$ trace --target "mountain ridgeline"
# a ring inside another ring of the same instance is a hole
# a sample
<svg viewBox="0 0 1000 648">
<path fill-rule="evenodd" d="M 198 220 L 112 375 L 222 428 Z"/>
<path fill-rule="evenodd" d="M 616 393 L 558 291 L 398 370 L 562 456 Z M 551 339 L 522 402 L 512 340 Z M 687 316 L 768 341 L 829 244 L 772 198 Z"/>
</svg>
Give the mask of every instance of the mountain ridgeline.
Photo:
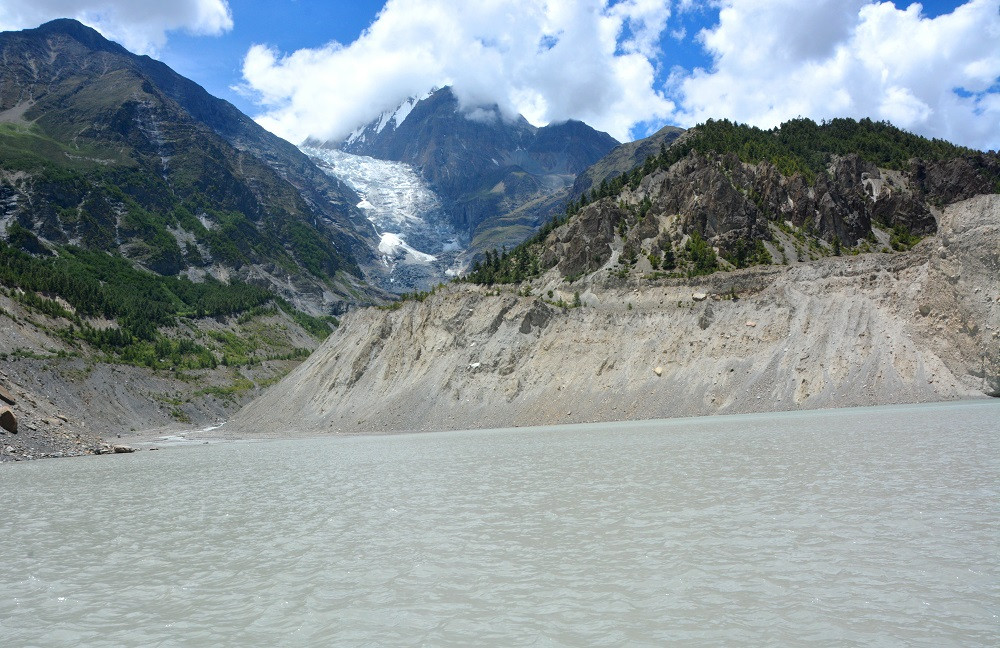
<svg viewBox="0 0 1000 648">
<path fill-rule="evenodd" d="M 576 177 L 618 145 L 615 139 L 576 120 L 537 128 L 520 116 L 512 120 L 504 116 L 496 105 L 463 109 L 451 88 L 444 87 L 419 100 L 411 99 L 356 131 L 343 142 L 328 142 L 322 145 L 339 148 L 349 153 L 408 163 L 418 171 L 445 202 L 445 208 L 454 227 L 467 237 L 473 252 L 515 244 L 527 238 L 565 202 Z"/>
<path fill-rule="evenodd" d="M 0 355 L 0 383 L 18 399 L 13 412 L 24 425 L 16 438 L 4 438 L 2 460 L 51 452 L 75 454 L 100 451 L 99 436 L 107 431 L 182 423 L 204 426 L 216 422 L 302 361 L 337 324 L 335 316 L 352 304 L 380 301 L 387 296 L 365 280 L 375 264 L 373 233 L 353 191 L 321 171 L 299 150 L 158 61 L 133 54 L 74 20 L 56 20 L 31 30 L 0 33 Z"/>
<path fill-rule="evenodd" d="M 226 102 L 213 97 L 160 62 L 131 53 L 74 20 L 56 20 L 35 29 L 0 34 L 0 60 L 4 61 L 0 84 L 0 234 L 9 234 L 14 223 L 27 232 L 19 238 L 56 255 L 64 245 L 119 255 L 159 275 L 183 275 L 198 281 L 210 275 L 226 283 L 232 278 L 261 286 L 318 315 L 336 310 L 352 292 L 365 291 L 360 265 L 372 257 L 355 194 L 322 172 L 294 146 L 269 133 Z"/>
<path fill-rule="evenodd" d="M 531 239 L 509 251 L 489 253 L 471 272 L 468 279 L 480 283 L 517 283 L 556 265 L 563 276 L 574 277 L 603 268 L 620 279 L 633 274 L 650 277 L 706 274 L 721 269 L 808 260 L 824 256 L 884 250 L 903 251 L 934 231 L 942 207 L 981 194 L 1000 193 L 1000 158 L 994 153 L 984 153 L 907 133 L 887 123 L 868 120 L 836 119 L 821 124 L 798 118 L 769 131 L 721 120 L 711 120 L 676 138 L 669 146 L 661 139 L 659 152 L 648 156 L 643 163 L 614 177 L 605 171 L 600 182 L 568 204 L 564 213 L 545 226 Z"/>
</svg>

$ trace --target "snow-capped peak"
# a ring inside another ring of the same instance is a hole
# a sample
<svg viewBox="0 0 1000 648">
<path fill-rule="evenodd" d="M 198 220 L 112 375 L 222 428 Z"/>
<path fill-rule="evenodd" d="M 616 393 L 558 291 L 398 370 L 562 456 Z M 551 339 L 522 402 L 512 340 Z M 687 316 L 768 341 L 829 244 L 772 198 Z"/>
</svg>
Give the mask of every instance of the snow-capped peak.
<svg viewBox="0 0 1000 648">
<path fill-rule="evenodd" d="M 380 134 L 384 129 L 389 128 L 390 132 L 398 128 L 404 121 L 418 103 L 432 94 L 433 90 L 416 97 L 409 97 L 393 109 L 382 112 L 379 116 L 370 122 L 359 127 L 346 138 L 344 143 L 347 147 L 356 142 L 365 142 L 369 131 L 373 135 Z"/>
</svg>

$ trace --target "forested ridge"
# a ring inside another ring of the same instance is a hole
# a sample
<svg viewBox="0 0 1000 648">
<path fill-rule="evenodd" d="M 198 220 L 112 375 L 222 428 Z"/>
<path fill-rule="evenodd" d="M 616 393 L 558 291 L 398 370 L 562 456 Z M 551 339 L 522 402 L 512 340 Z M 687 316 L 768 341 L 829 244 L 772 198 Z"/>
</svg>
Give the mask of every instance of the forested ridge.
<svg viewBox="0 0 1000 648">
<path fill-rule="evenodd" d="M 691 130 L 668 148 L 662 145 L 658 154 L 647 157 L 644 163 L 584 193 L 567 204 L 564 211 L 542 227 L 536 235 L 510 250 L 494 250 L 477 261 L 464 279 L 479 284 L 519 283 L 546 270 L 540 256 L 542 244 L 553 230 L 565 224 L 586 206 L 605 198 L 616 198 L 626 189 L 636 190 L 644 178 L 660 170 L 667 169 L 694 153 L 702 155 L 734 155 L 745 164 L 770 163 L 785 177 L 800 175 L 811 186 L 837 156 L 854 155 L 881 168 L 906 171 L 914 160 L 929 162 L 965 157 L 975 160 L 984 155 L 996 158 L 996 153 L 983 153 L 939 139 L 929 139 L 910 133 L 887 122 L 862 119 L 839 118 L 818 123 L 806 118 L 796 118 L 771 129 L 762 129 L 726 120 L 709 120 Z M 660 253 L 652 252 L 650 260 L 654 270 L 672 271 L 681 265 L 688 276 L 710 273 L 719 267 L 714 254 L 698 236 L 687 241 L 678 250 L 668 247 Z M 759 240 L 739 242 L 725 257 L 734 268 L 773 262 Z M 629 220 L 643 220 L 652 205 L 648 197 L 636 205 L 620 205 L 625 212 L 616 225 L 623 237 Z M 906 249 L 920 239 L 897 227 L 887 226 L 892 233 L 894 249 Z M 1000 175 L 995 164 L 982 170 L 1000 193 Z M 841 254 L 841 241 L 835 240 L 831 250 Z M 804 233 L 794 232 L 801 239 Z"/>
<path fill-rule="evenodd" d="M 11 296 L 29 309 L 43 313 L 56 320 L 54 333 L 76 347 L 82 341 L 106 354 L 108 360 L 157 368 L 164 367 L 209 368 L 220 362 L 246 362 L 250 358 L 216 357 L 205 347 L 186 337 L 166 335 L 161 329 L 177 326 L 180 320 L 262 313 L 268 309 L 280 308 L 315 336 L 325 338 L 336 319 L 306 316 L 267 289 L 238 281 L 225 284 L 210 277 L 201 282 L 194 282 L 184 277 L 159 275 L 133 267 L 129 261 L 106 253 L 73 246 L 61 247 L 56 254 L 32 255 L 14 245 L 0 241 L 0 284 L 8 289 Z M 10 235 L 11 242 L 30 248 L 35 237 L 16 225 Z"/>
</svg>

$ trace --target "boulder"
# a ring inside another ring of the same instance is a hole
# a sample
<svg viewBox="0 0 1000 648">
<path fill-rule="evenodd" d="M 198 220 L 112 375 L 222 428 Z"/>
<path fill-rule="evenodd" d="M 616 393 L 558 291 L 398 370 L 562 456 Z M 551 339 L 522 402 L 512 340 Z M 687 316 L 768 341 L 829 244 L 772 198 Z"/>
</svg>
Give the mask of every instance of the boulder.
<svg viewBox="0 0 1000 648">
<path fill-rule="evenodd" d="M 15 405 L 15 400 L 11 393 L 7 390 L 0 384 L 0 401 L 5 402 L 10 405 Z"/>
<path fill-rule="evenodd" d="M 701 330 L 706 330 L 711 324 L 714 318 L 714 311 L 710 303 L 704 310 L 700 316 L 698 322 L 698 324 Z"/>
<path fill-rule="evenodd" d="M 17 418 L 9 407 L 5 407 L 0 407 L 0 425 L 3 429 L 15 434 L 18 432 Z"/>
<path fill-rule="evenodd" d="M 135 452 L 135 448 L 127 445 L 113 445 L 112 448 L 113 453 L 117 454 L 126 453 L 131 453 Z"/>
<path fill-rule="evenodd" d="M 540 330 L 545 328 L 549 323 L 552 318 L 555 311 L 550 307 L 540 300 L 536 300 L 529 311 L 525 315 L 519 328 L 520 332 L 526 334 L 530 333 L 536 328 Z"/>
<path fill-rule="evenodd" d="M 659 377 L 662 376 L 663 370 L 661 366 L 657 366 L 654 370 L 655 375 Z"/>
<path fill-rule="evenodd" d="M 692 299 L 697 302 L 703 301 L 707 299 L 707 294 L 702 292 L 696 292 L 692 294 Z"/>
</svg>

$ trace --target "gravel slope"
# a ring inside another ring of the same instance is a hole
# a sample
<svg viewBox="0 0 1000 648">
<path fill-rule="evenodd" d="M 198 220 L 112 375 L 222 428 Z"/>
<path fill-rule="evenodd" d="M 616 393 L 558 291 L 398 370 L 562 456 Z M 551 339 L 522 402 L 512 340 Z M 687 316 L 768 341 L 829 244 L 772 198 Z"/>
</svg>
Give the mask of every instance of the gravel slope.
<svg viewBox="0 0 1000 648">
<path fill-rule="evenodd" d="M 907 253 L 833 257 L 814 262 L 719 273 L 695 282 L 670 280 L 636 286 L 613 286 L 585 279 L 570 286 L 551 274 L 534 283 L 534 294 L 572 300 L 574 290 L 582 292 L 583 308 L 561 309 L 539 299 L 506 292 L 494 296 L 475 286 L 452 286 L 422 302 L 407 302 L 399 310 L 364 309 L 347 315 L 339 331 L 290 375 L 240 411 L 224 429 L 227 436 L 384 432 L 481 428 L 917 402 L 980 397 L 1000 391 L 1000 195 L 980 196 L 946 208 L 937 234 Z"/>
</svg>

